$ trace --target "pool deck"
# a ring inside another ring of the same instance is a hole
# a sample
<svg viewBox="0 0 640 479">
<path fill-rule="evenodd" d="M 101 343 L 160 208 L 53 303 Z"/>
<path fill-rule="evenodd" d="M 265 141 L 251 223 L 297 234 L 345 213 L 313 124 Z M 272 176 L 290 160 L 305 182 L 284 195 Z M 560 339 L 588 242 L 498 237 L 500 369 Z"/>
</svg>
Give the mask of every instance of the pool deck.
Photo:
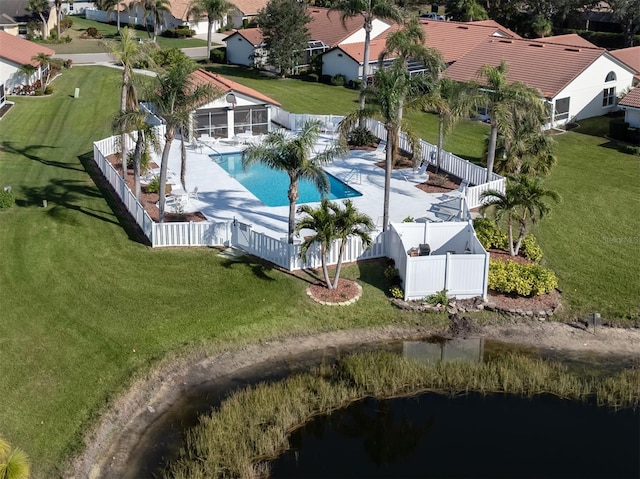
<svg viewBox="0 0 640 479">
<path fill-rule="evenodd" d="M 252 225 L 253 230 L 281 238 L 286 236 L 289 206 L 270 207 L 266 206 L 214 161 L 209 155 L 217 153 L 237 152 L 242 150 L 242 145 L 226 145 L 221 143 L 213 147 L 204 146 L 200 149 L 187 148 L 187 169 L 185 177 L 186 188 L 189 192 L 198 187 L 198 200 L 191 199 L 185 208 L 185 212 L 199 211 L 212 221 L 228 222 L 234 219 Z M 460 192 L 428 194 L 416 187 L 426 180 L 426 175 L 420 176 L 411 169 L 393 170 L 389 210 L 391 222 L 400 222 L 409 216 L 418 221 L 448 221 L 459 211 Z M 337 160 L 325 167 L 326 171 L 340 179 L 350 176 L 349 185 L 360 192 L 362 196 L 351 198 L 357 210 L 370 216 L 377 226 L 382 227 L 384 187 L 384 170 L 374 164 L 378 160 L 372 151 L 352 150 L 347 158 Z M 172 146 L 169 162 L 169 170 L 179 176 L 180 166 L 180 143 L 176 140 Z M 324 149 L 333 139 L 326 136 L 321 137 L 315 149 Z M 159 157 L 154 160 L 159 163 Z"/>
</svg>

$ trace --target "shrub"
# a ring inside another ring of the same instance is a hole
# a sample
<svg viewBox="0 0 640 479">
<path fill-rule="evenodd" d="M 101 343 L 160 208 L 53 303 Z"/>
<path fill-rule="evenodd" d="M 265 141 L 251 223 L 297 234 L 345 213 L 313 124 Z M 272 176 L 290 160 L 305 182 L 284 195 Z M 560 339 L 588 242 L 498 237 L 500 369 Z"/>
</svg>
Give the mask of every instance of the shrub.
<svg viewBox="0 0 640 479">
<path fill-rule="evenodd" d="M 189 61 L 188 57 L 180 49 L 173 47 L 175 48 L 162 49 L 158 49 L 151 52 L 150 55 L 151 58 L 155 64 L 161 67 L 166 67 L 166 66 Z"/>
<path fill-rule="evenodd" d="M 449 299 L 447 295 L 447 289 L 443 289 L 443 290 L 431 295 L 426 298 L 427 303 L 434 305 L 438 305 L 438 304 L 442 305 L 446 307 L 449 305 Z"/>
<path fill-rule="evenodd" d="M 537 264 L 519 264 L 513 261 L 508 261 L 504 262 L 491 259 L 489 271 L 488 287 L 493 290 L 501 293 L 512 294 L 516 294 L 520 296 L 532 296 L 549 293 L 555 289 L 558 284 L 556 276 L 552 271 Z"/>
<path fill-rule="evenodd" d="M 415 222 L 415 219 L 413 217 L 409 216 L 405 218 L 404 218 L 402 222 L 407 223 L 411 223 Z"/>
<path fill-rule="evenodd" d="M 225 63 L 226 55 L 226 48 L 213 48 L 210 53 L 210 57 L 209 58 L 211 62 L 216 63 Z"/>
<path fill-rule="evenodd" d="M 372 146 L 376 142 L 377 138 L 374 134 L 369 131 L 366 127 L 362 126 L 358 126 L 350 131 L 347 139 L 349 144 L 353 146 Z"/>
<path fill-rule="evenodd" d="M 636 146 L 629 145 L 625 145 L 622 149 L 623 152 L 629 154 L 633 155 L 640 156 L 640 147 Z"/>
<path fill-rule="evenodd" d="M 67 16 L 60 21 L 60 26 L 62 30 L 66 30 L 72 27 L 73 23 L 73 20 L 69 17 Z"/>
<path fill-rule="evenodd" d="M 66 70 L 67 69 L 71 68 L 72 64 L 72 60 L 70 59 L 66 59 L 65 61 L 64 59 L 63 66 Z"/>
<path fill-rule="evenodd" d="M 348 83 L 349 88 L 356 90 L 359 90 L 361 87 L 362 81 L 361 79 L 357 79 L 355 80 L 350 80 Z"/>
<path fill-rule="evenodd" d="M 45 95 L 51 95 L 53 93 L 53 89 L 51 85 L 49 85 L 45 87 Z"/>
<path fill-rule="evenodd" d="M 542 259 L 543 255 L 542 250 L 533 234 L 528 234 L 523 238 L 519 252 L 523 257 L 532 261 L 538 262 Z"/>
<path fill-rule="evenodd" d="M 2 190 L 0 190 L 0 209 L 4 209 L 9 208 L 13 206 L 15 202 L 14 194 L 10 191 Z"/>
<path fill-rule="evenodd" d="M 97 39 L 102 38 L 102 35 L 98 32 L 97 28 L 93 27 L 89 27 L 88 29 L 87 27 L 86 33 L 87 37 Z"/>
<path fill-rule="evenodd" d="M 190 29 L 188 26 L 179 26 L 172 29 L 167 29 L 162 32 L 162 36 L 170 38 L 192 38 L 195 34 L 195 30 Z"/>
<path fill-rule="evenodd" d="M 397 286 L 392 286 L 389 290 L 390 295 L 394 298 L 399 299 L 403 299 L 404 297 L 404 292 L 401 287 Z"/>
<path fill-rule="evenodd" d="M 494 221 L 487 218 L 475 218 L 473 224 L 477 238 L 485 249 L 495 248 L 502 249 L 508 248 L 508 236 L 495 225 Z"/>
<path fill-rule="evenodd" d="M 344 75 L 342 74 L 335 74 L 331 79 L 330 83 L 335 86 L 343 86 L 345 85 L 346 79 Z"/>
<path fill-rule="evenodd" d="M 442 187 L 446 184 L 448 180 L 448 176 L 446 174 L 438 173 L 434 173 L 430 175 L 430 182 L 436 186 L 438 186 Z"/>
<path fill-rule="evenodd" d="M 315 82 L 316 84 L 319 80 L 319 75 L 316 73 L 311 73 L 309 74 L 304 76 L 303 80 L 310 82 Z"/>
<path fill-rule="evenodd" d="M 329 75 L 324 74 L 322 75 L 321 76 L 321 82 L 325 84 L 331 84 L 332 77 Z"/>
<path fill-rule="evenodd" d="M 154 176 L 151 180 L 146 187 L 146 192 L 149 193 L 159 193 L 159 189 L 160 185 L 159 180 L 159 176 Z"/>
</svg>

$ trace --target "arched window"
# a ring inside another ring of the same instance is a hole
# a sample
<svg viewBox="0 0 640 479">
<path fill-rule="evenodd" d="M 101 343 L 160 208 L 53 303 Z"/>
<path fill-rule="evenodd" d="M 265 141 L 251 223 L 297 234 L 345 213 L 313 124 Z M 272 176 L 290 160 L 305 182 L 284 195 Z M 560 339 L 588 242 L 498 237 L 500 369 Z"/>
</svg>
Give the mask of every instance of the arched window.
<svg viewBox="0 0 640 479">
<path fill-rule="evenodd" d="M 616 74 L 612 71 L 607 74 L 605 81 L 606 82 L 616 81 Z"/>
</svg>

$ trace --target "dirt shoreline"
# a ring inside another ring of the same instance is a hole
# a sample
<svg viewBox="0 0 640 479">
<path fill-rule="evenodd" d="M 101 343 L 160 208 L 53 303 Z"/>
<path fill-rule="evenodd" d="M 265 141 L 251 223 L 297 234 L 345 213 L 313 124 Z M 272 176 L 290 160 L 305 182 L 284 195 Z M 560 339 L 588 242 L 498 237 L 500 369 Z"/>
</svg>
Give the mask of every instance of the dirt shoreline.
<svg viewBox="0 0 640 479">
<path fill-rule="evenodd" d="M 101 418 L 99 423 L 85 439 L 85 447 L 81 455 L 74 459 L 67 469 L 66 478 L 118 478 L 123 476 L 127 463 L 128 455 L 148 426 L 186 391 L 201 383 L 265 361 L 282 358 L 329 347 L 344 348 L 360 344 L 390 340 L 422 337 L 443 331 L 419 326 L 389 326 L 375 329 L 336 331 L 305 336 L 288 337 L 241 346 L 212 355 L 197 354 L 165 362 L 159 365 L 144 378 L 137 381 L 121 396 Z M 523 321 L 519 322 L 483 326 L 473 336 L 525 345 L 559 350 L 591 352 L 604 355 L 640 357 L 640 329 L 599 328 L 595 334 L 582 328 L 559 322 Z"/>
</svg>

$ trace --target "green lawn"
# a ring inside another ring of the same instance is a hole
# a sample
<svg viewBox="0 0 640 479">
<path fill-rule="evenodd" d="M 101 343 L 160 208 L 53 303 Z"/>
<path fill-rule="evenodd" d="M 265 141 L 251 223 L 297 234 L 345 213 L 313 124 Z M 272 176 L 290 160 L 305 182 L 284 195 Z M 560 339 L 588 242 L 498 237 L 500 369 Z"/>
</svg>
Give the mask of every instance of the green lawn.
<svg viewBox="0 0 640 479">
<path fill-rule="evenodd" d="M 393 322 L 437 321 L 397 310 L 389 305 L 382 269 L 369 263 L 345 268 L 344 276 L 360 279 L 365 293 L 359 302 L 349 308 L 326 308 L 311 302 L 304 293 L 307 283 L 252 260 L 231 261 L 218 257 L 216 249 L 147 249 L 116 213 L 107 193 L 96 186 L 91 160 L 93 140 L 109 135 L 111 119 L 117 108 L 120 72 L 103 66 L 67 69 L 53 84 L 55 94 L 46 98 L 12 98 L 17 104 L 1 122 L 0 185 L 13 185 L 18 205 L 0 212 L 0 346 L 0 433 L 33 457 L 35 478 L 50 478 L 58 473 L 65 457 L 77 450 L 82 435 L 108 403 L 129 385 L 130 381 L 168 353 L 196 348 L 209 349 L 224 341 L 247 341 L 279 334 L 377 325 Z M 606 140 L 577 131 L 558 136 L 559 164 L 548 183 L 563 195 L 563 202 L 537 230 L 549 264 L 558 274 L 567 303 L 577 315 L 595 309 L 607 317 L 638 317 L 638 249 L 640 178 L 638 159 L 609 148 Z M 342 114 L 355 106 L 356 91 L 301 82 L 237 77 L 296 111 Z M 448 140 L 451 150 L 479 158 L 486 127 L 478 123 L 461 123 Z M 433 137 L 433 118 L 425 114 L 417 126 Z M 72 98 L 75 86 L 82 91 L 79 99 Z"/>
<path fill-rule="evenodd" d="M 69 35 L 72 39 L 71 43 L 53 44 L 47 45 L 59 54 L 94 53 L 98 53 L 106 51 L 103 45 L 104 40 L 117 38 L 117 26 L 91 20 L 88 20 L 81 16 L 71 16 L 73 23 L 71 28 L 62 34 L 62 36 Z M 185 48 L 206 46 L 206 41 L 197 38 L 185 39 L 166 38 L 160 35 L 157 38 L 158 45 L 163 48 Z M 78 37 L 89 27 L 95 27 L 102 36 L 102 40 L 94 39 L 82 39 Z M 145 30 L 137 30 L 137 36 L 144 40 L 149 39 Z M 127 25 L 121 25 L 122 28 Z"/>
<path fill-rule="evenodd" d="M 231 261 L 219 257 L 215 248 L 151 250 L 142 245 L 114 212 L 114 205 L 94 183 L 91 171 L 92 141 L 110 135 L 110 119 L 117 109 L 120 72 L 103 66 L 68 69 L 53 83 L 55 94 L 47 98 L 12 98 L 17 104 L 1 122 L 0 185 L 12 185 L 18 205 L 0 213 L 0 289 L 2 296 L 0 311 L 0 435 L 5 435 L 14 445 L 23 447 L 33 460 L 36 479 L 56 476 L 64 458 L 77 449 L 81 437 L 107 403 L 128 385 L 133 377 L 170 352 L 196 347 L 207 349 L 223 341 L 243 341 L 296 332 L 358 327 L 394 322 L 419 320 L 417 316 L 398 311 L 389 304 L 381 268 L 367 264 L 347 267 L 344 276 L 362 280 L 364 296 L 356 305 L 346 308 L 327 308 L 311 302 L 305 293 L 306 282 L 251 260 Z M 74 86 L 82 89 L 80 98 L 72 99 Z M 46 209 L 41 206 L 43 198 L 49 201 Z"/>
</svg>

